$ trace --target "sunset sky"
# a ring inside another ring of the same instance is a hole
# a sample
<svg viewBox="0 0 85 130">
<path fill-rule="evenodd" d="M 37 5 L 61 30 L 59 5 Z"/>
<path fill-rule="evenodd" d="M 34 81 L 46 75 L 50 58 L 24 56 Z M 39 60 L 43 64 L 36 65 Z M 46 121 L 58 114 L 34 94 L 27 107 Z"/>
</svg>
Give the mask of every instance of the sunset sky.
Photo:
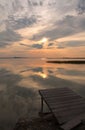
<svg viewBox="0 0 85 130">
<path fill-rule="evenodd" d="M 85 0 L 0 0 L 0 57 L 5 56 L 16 56 L 37 57 L 48 57 L 52 58 L 63 57 L 85 57 Z"/>
</svg>

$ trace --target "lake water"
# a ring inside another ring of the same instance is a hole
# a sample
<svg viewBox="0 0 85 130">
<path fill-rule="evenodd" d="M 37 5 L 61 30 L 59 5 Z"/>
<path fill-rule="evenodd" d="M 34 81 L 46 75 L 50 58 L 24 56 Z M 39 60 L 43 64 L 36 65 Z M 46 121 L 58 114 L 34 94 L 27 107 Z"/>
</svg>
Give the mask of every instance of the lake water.
<svg viewBox="0 0 85 130">
<path fill-rule="evenodd" d="M 0 130 L 12 130 L 19 119 L 25 117 L 29 118 L 33 117 L 37 115 L 40 109 L 40 97 L 38 93 L 38 90 L 41 89 L 59 87 L 69 87 L 81 95 L 85 97 L 85 66 L 84 64 L 80 65 L 76 64 L 77 65 L 65 64 L 58 64 L 46 63 L 45 59 L 0 59 Z"/>
</svg>

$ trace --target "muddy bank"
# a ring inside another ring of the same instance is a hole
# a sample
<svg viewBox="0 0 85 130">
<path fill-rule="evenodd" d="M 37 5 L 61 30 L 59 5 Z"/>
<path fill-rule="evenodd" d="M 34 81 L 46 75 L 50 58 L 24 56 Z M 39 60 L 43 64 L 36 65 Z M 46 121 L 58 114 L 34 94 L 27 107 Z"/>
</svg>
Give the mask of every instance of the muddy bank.
<svg viewBox="0 0 85 130">
<path fill-rule="evenodd" d="M 14 130 L 62 130 L 59 126 L 59 125 L 56 120 L 52 115 L 46 115 L 42 117 L 36 117 L 29 120 L 30 119 L 25 118 L 19 119 L 18 122 L 17 122 L 15 127 Z M 85 130 L 85 122 L 78 125 L 78 126 L 71 130 Z"/>
<path fill-rule="evenodd" d="M 60 130 L 59 126 L 57 122 L 53 116 L 51 116 L 47 115 L 47 116 L 40 117 L 36 117 L 29 120 L 27 118 L 23 119 L 25 118 L 19 120 L 16 124 L 15 128 L 13 129 L 16 130 Z"/>
</svg>

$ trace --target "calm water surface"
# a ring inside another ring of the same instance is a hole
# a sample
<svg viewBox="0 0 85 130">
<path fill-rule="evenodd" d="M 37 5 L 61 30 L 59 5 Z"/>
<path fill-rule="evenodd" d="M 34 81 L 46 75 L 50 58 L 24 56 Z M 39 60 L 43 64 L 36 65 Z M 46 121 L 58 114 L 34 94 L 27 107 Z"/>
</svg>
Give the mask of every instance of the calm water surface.
<svg viewBox="0 0 85 130">
<path fill-rule="evenodd" d="M 37 115 L 40 109 L 40 97 L 38 93 L 38 90 L 41 89 L 59 87 L 69 87 L 81 95 L 85 97 L 85 65 L 80 65 L 60 64 L 54 64 L 46 63 L 45 60 L 35 59 L 37 60 L 31 59 L 0 59 L 0 130 L 12 130 L 14 127 L 19 118 L 27 117 L 30 118 Z"/>
</svg>

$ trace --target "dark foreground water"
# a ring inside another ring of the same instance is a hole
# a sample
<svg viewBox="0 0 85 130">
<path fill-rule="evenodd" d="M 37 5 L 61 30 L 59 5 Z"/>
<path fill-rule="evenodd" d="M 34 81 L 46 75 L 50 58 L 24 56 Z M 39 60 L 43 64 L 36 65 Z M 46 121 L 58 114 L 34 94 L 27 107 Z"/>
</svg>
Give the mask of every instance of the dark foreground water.
<svg viewBox="0 0 85 130">
<path fill-rule="evenodd" d="M 81 95 L 85 97 L 85 64 L 80 65 L 64 64 L 56 64 L 46 63 L 45 60 L 35 59 L 37 60 L 29 59 L 0 59 L 0 130 L 13 130 L 14 127 L 19 118 L 27 117 L 30 118 L 37 115 L 40 109 L 40 97 L 37 90 L 46 88 L 63 87 L 69 87 Z"/>
</svg>

